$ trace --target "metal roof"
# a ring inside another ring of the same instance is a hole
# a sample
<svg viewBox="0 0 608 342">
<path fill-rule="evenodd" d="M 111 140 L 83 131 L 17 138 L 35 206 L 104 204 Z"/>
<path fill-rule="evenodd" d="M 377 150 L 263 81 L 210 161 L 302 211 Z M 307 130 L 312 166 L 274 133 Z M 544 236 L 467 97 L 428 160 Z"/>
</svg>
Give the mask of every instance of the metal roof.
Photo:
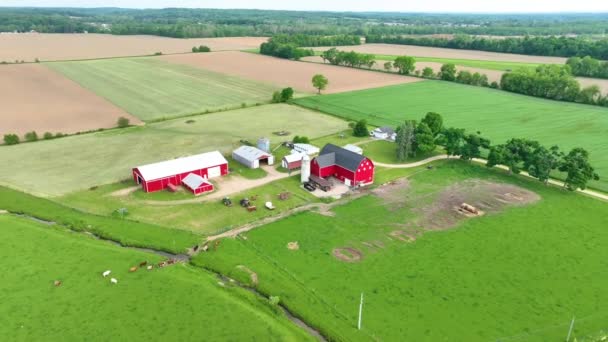
<svg viewBox="0 0 608 342">
<path fill-rule="evenodd" d="M 300 161 L 302 161 L 302 160 L 306 154 L 302 153 L 293 153 L 289 155 L 284 156 L 284 160 L 289 163 Z"/>
<path fill-rule="evenodd" d="M 300 143 L 295 143 L 293 148 L 295 151 L 305 153 L 309 155 L 311 155 L 319 153 L 319 148 L 315 146 L 310 144 Z"/>
<path fill-rule="evenodd" d="M 217 151 L 170 160 L 136 167 L 144 180 L 149 181 L 168 177 L 201 169 L 222 165 L 228 163 L 221 153 Z"/>
<path fill-rule="evenodd" d="M 191 173 L 183 179 L 182 182 L 183 183 L 191 189 L 194 190 L 198 189 L 201 185 L 206 184 L 210 184 L 209 182 L 202 177 L 193 173 Z"/>
<path fill-rule="evenodd" d="M 382 126 L 384 127 L 375 128 L 377 129 L 373 130 L 381 133 L 394 134 L 395 132 L 395 131 L 392 127 L 386 126 Z"/>
<path fill-rule="evenodd" d="M 352 144 L 348 144 L 343 147 L 343 148 L 350 151 L 360 154 L 364 153 L 363 152 L 363 149 L 360 147 Z"/>
<path fill-rule="evenodd" d="M 263 159 L 273 156 L 272 155 L 257 148 L 252 146 L 242 146 L 233 151 L 233 154 L 235 154 L 249 161 Z"/>
<path fill-rule="evenodd" d="M 366 159 L 363 155 L 353 152 L 332 144 L 327 144 L 321 151 L 320 155 L 316 158 L 318 163 L 321 168 L 326 167 L 332 165 L 337 165 L 354 172 L 357 170 L 362 161 Z"/>
</svg>

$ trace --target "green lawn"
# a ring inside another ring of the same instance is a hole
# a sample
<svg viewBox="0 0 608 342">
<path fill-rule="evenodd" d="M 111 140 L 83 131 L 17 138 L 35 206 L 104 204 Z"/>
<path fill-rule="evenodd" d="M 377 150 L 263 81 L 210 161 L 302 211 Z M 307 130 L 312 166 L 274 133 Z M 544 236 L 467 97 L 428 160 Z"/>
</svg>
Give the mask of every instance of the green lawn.
<svg viewBox="0 0 608 342">
<path fill-rule="evenodd" d="M 443 115 L 446 125 L 465 128 L 470 131 L 480 131 L 497 145 L 513 137 L 535 139 L 547 145 L 558 144 L 563 150 L 581 146 L 591 152 L 591 161 L 604 180 L 590 184 L 595 187 L 608 192 L 608 145 L 605 140 L 608 135 L 608 108 L 547 100 L 490 89 L 437 81 L 426 81 L 416 83 L 345 93 L 311 97 L 295 100 L 298 104 L 352 120 L 366 119 L 370 124 L 395 126 L 406 119 L 420 119 L 426 112 L 434 111 Z"/>
<path fill-rule="evenodd" d="M 408 160 L 401 162 L 397 160 L 396 151 L 397 146 L 394 142 L 383 140 L 375 140 L 358 146 L 363 148 L 363 154 L 371 159 L 375 162 L 393 164 L 406 163 L 410 163 L 426 159 L 444 153 L 440 148 L 432 152 L 424 154 L 419 153 L 414 157 L 410 157 Z"/>
<path fill-rule="evenodd" d="M 224 240 L 218 252 L 197 255 L 195 264 L 233 275 L 246 281 L 245 275 L 238 273 L 237 265 L 245 265 L 258 274 L 260 281 L 256 288 L 266 293 L 278 295 L 290 309 L 331 337 L 339 340 L 474 341 L 556 341 L 564 338 L 573 315 L 580 319 L 573 332 L 579 338 L 606 328 L 608 312 L 604 304 L 608 299 L 608 251 L 605 247 L 608 242 L 608 206 L 603 202 L 475 165 L 455 161 L 440 163 L 431 171 L 416 172 L 411 178 L 405 204 L 397 209 L 388 208 L 378 197 L 368 196 L 334 209 L 335 218 L 306 212 L 246 233 L 246 239 Z M 542 199 L 534 204 L 507 209 L 503 212 L 463 221 L 454 229 L 426 233 L 410 244 L 387 237 L 387 232 L 415 225 L 421 214 L 421 204 L 434 200 L 443 188 L 471 178 L 516 184 L 538 193 Z M 363 251 L 363 259 L 357 263 L 344 263 L 332 256 L 333 248 L 347 246 Z M 359 297 L 364 292 L 363 330 L 356 330 Z M 298 241 L 299 250 L 289 250 L 286 243 Z M 382 248 L 370 247 L 364 243 L 380 241 Z"/>
<path fill-rule="evenodd" d="M 0 146 L 0 184 L 45 196 L 55 196 L 89 188 L 93 186 L 113 183 L 131 177 L 131 168 L 145 164 L 208 151 L 219 150 L 228 156 L 242 138 L 254 142 L 263 135 L 269 138 L 273 144 L 292 139 L 294 135 L 304 135 L 312 138 L 326 136 L 346 128 L 346 123 L 340 119 L 291 105 L 281 104 L 260 106 L 226 112 L 203 115 L 150 124 L 145 126 L 80 135 L 55 140 L 9 146 Z M 291 132 L 289 136 L 279 137 L 272 133 L 285 130 Z"/>
<path fill-rule="evenodd" d="M 173 197 L 177 194 L 166 192 L 161 192 L 157 194 L 147 194 L 140 190 L 125 196 L 112 196 L 111 193 L 125 188 L 132 185 L 116 184 L 102 186 L 93 191 L 87 190 L 73 193 L 53 199 L 64 205 L 99 215 L 108 215 L 118 208 L 127 208 L 129 212 L 128 219 L 180 229 L 186 233 L 190 231 L 196 234 L 209 235 L 216 234 L 267 217 L 279 214 L 287 210 L 309 203 L 316 202 L 317 198 L 300 188 L 299 175 L 289 178 L 280 180 L 230 196 L 233 201 L 233 207 L 225 207 L 219 199 L 204 202 L 177 204 L 173 204 L 167 201 L 184 199 L 184 196 Z M 257 194 L 258 198 L 254 203 L 259 209 L 254 212 L 249 212 L 240 206 L 238 202 L 245 197 L 251 198 Z M 280 201 L 277 195 L 283 192 L 289 192 L 293 195 L 287 201 Z M 276 209 L 272 211 L 265 209 L 264 204 L 268 201 L 272 201 Z M 171 241 L 169 233 L 160 241 Z M 149 204 L 148 201 L 160 201 L 162 205 Z M 194 199 L 193 195 L 185 199 Z"/>
<path fill-rule="evenodd" d="M 0 214 L 0 256 L 5 262 L 0 290 L 0 315 L 3 321 L 0 331 L 0 341 L 66 341 L 89 340 L 109 341 L 206 340 L 231 340 L 296 341 L 313 339 L 286 319 L 284 315 L 256 296 L 229 283 L 222 286 L 213 274 L 182 264 L 151 271 L 141 270 L 129 274 L 129 268 L 144 260 L 154 264 L 162 260 L 160 256 L 119 247 L 54 227 L 47 227 L 27 219 Z M 100 274 L 106 270 L 112 270 L 111 276 L 119 280 L 114 286 Z M 52 285 L 55 280 L 63 281 L 59 288 Z"/>
<path fill-rule="evenodd" d="M 60 62 L 46 63 L 45 65 L 63 74 L 142 120 L 147 121 L 209 111 L 239 107 L 243 104 L 250 105 L 269 101 L 276 87 L 261 83 L 178 64 L 173 64 L 152 57 L 148 58 L 125 58 L 70 62 Z"/>
</svg>

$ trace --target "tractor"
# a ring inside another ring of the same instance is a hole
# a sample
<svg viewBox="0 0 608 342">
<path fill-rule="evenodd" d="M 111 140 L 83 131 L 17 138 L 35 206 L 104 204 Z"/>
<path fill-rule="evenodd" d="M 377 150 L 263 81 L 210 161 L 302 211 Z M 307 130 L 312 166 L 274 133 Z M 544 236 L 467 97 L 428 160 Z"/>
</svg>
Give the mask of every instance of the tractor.
<svg viewBox="0 0 608 342">
<path fill-rule="evenodd" d="M 228 197 L 224 197 L 226 198 L 223 198 L 222 202 L 225 206 L 230 207 L 233 205 L 232 202 L 232 200 Z"/>
</svg>

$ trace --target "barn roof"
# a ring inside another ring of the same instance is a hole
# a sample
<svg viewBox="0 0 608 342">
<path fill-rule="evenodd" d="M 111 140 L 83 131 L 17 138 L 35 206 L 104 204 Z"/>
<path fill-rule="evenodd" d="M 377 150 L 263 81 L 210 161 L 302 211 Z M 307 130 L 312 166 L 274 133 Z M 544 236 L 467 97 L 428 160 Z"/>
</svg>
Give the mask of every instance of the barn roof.
<svg viewBox="0 0 608 342">
<path fill-rule="evenodd" d="M 222 165 L 228 163 L 221 153 L 217 151 L 211 152 L 160 162 L 141 166 L 136 168 L 142 176 L 144 180 L 148 181 L 172 176 L 201 169 Z"/>
<path fill-rule="evenodd" d="M 189 175 L 185 177 L 182 181 L 186 186 L 193 190 L 194 190 L 198 189 L 201 185 L 206 184 L 204 185 L 210 184 L 209 182 L 202 177 L 193 173 L 190 173 Z"/>
<path fill-rule="evenodd" d="M 293 153 L 288 155 L 287 155 L 283 158 L 286 162 L 290 163 L 300 161 L 302 161 L 303 157 L 307 155 L 306 154 L 300 153 Z"/>
<path fill-rule="evenodd" d="M 255 160 L 267 158 L 273 155 L 271 155 L 271 154 L 263 151 L 255 147 L 251 146 L 242 146 L 233 151 L 233 154 L 235 154 L 245 159 L 250 161 Z"/>
<path fill-rule="evenodd" d="M 362 161 L 366 159 L 364 156 L 332 144 L 327 144 L 321 151 L 320 155 L 316 158 L 317 162 L 321 168 L 333 165 L 338 165 L 348 170 L 355 172 L 358 168 Z"/>
</svg>

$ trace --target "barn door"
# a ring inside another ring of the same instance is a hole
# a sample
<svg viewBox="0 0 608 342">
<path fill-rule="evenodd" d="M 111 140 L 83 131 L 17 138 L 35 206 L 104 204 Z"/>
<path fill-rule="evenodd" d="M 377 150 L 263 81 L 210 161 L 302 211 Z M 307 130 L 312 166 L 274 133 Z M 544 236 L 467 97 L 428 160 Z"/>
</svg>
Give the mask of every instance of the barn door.
<svg viewBox="0 0 608 342">
<path fill-rule="evenodd" d="M 220 166 L 216 166 L 218 167 L 209 168 L 207 172 L 208 177 L 209 179 L 221 176 L 221 168 Z"/>
</svg>

